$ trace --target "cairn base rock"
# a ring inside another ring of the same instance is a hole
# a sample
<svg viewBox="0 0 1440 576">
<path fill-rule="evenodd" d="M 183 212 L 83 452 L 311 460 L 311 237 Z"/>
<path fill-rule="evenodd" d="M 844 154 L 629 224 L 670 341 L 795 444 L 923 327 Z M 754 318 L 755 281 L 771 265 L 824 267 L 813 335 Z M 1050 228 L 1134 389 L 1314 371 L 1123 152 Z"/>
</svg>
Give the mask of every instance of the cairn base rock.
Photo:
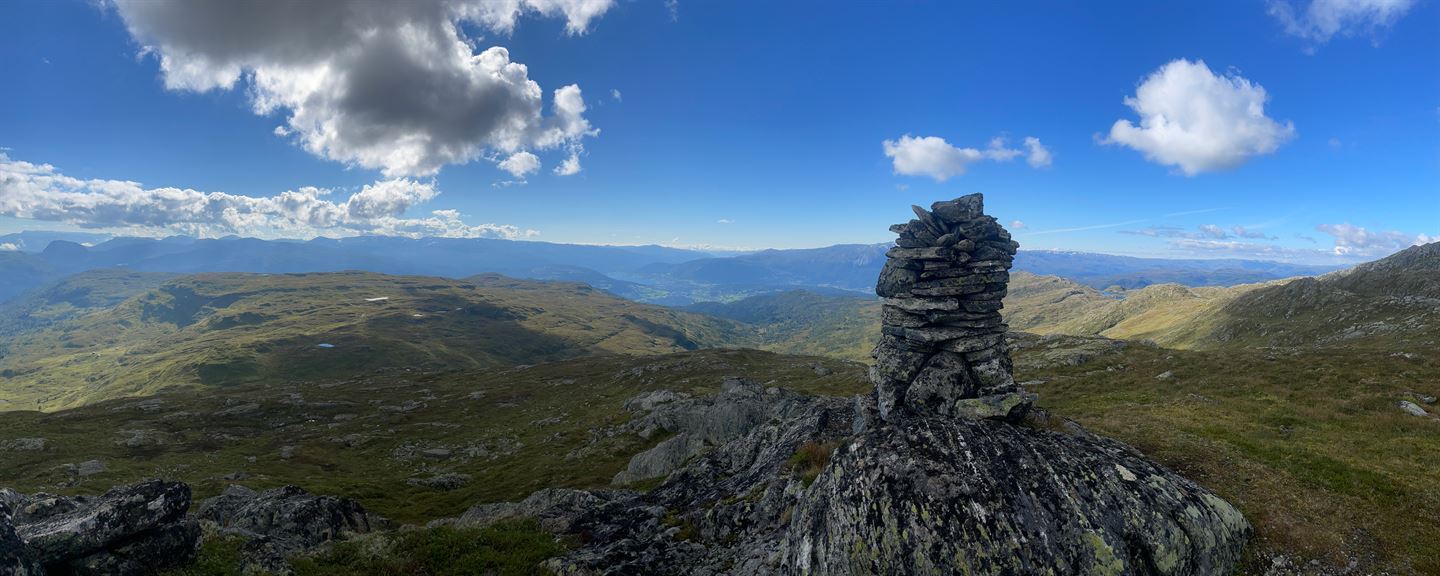
<svg viewBox="0 0 1440 576">
<path fill-rule="evenodd" d="M 1231 572 L 1251 528 L 1236 508 L 1188 480 L 1154 464 L 1119 443 L 1088 436 L 1071 436 L 990 421 L 933 418 L 875 429 L 842 445 L 797 507 L 786 537 L 786 571 L 795 574 L 822 575 L 896 574 L 1120 574 L 1219 575 Z"/>
</svg>

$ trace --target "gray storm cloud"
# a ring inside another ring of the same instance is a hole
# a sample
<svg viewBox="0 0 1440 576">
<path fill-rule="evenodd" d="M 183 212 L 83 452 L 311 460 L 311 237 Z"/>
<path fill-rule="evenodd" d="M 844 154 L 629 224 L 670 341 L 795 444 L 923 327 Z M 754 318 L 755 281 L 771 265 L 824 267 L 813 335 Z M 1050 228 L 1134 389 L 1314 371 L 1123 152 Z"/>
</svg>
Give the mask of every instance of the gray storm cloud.
<svg viewBox="0 0 1440 576">
<path fill-rule="evenodd" d="M 565 18 L 570 34 L 581 34 L 613 4 L 613 0 L 410 0 L 392 3 L 361 0 L 264 0 L 250 3 L 221 0 L 113 0 L 113 5 L 145 52 L 158 58 L 167 88 L 198 92 L 233 89 L 245 83 L 256 114 L 286 113 L 285 124 L 277 133 L 294 137 L 299 146 L 320 157 L 382 171 L 388 177 L 433 175 L 445 165 L 470 162 L 494 151 L 509 155 L 522 150 L 565 149 L 576 163 L 585 138 L 599 133 L 583 116 L 585 105 L 578 85 L 554 89 L 548 114 L 545 109 L 545 92 L 530 78 L 527 65 L 512 61 L 508 50 L 500 45 L 479 49 L 459 25 L 467 22 L 506 34 L 523 14 Z"/>
</svg>

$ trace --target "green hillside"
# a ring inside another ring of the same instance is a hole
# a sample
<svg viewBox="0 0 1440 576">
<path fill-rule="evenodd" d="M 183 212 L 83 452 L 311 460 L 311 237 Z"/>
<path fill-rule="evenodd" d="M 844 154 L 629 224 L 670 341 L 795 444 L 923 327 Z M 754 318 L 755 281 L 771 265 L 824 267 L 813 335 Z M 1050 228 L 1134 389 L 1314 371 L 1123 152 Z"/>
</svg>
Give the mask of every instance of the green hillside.
<svg viewBox="0 0 1440 576">
<path fill-rule="evenodd" d="M 1013 329 L 1045 334 L 1061 334 L 1151 341 L 1165 347 L 1185 349 L 1235 349 L 1251 347 L 1362 347 L 1379 350 L 1410 351 L 1440 346 L 1440 242 L 1410 248 L 1384 259 L 1326 275 L 1228 287 L 1187 288 L 1176 284 L 1163 284 L 1122 292 L 1114 298 L 1064 279 L 1016 273 L 1006 303 L 1006 318 Z"/>
<path fill-rule="evenodd" d="M 878 299 L 823 295 L 801 290 L 755 296 L 728 303 L 710 302 L 688 306 L 687 310 L 733 320 L 749 325 L 759 346 L 772 351 L 795 354 L 825 355 L 859 361 L 868 361 L 880 328 L 880 303 Z"/>
<path fill-rule="evenodd" d="M 20 297 L 0 304 L 0 339 L 35 330 L 89 313 L 111 308 L 131 297 L 155 288 L 177 275 L 167 273 L 137 272 L 124 269 L 104 269 L 84 272 L 70 276 Z M 6 343 L 0 340 L 0 355 Z"/>
<path fill-rule="evenodd" d="M 298 380 L 356 375 L 397 368 L 425 370 L 512 366 L 601 354 L 655 354 L 748 342 L 734 322 L 623 300 L 582 284 L 521 281 L 488 275 L 467 281 L 361 273 L 279 274 L 205 274 L 172 279 L 108 308 L 96 309 L 10 336 L 0 364 L 0 408 L 58 409 L 116 397 L 147 395 L 166 388 L 200 385 L 227 386 L 249 382 Z M 39 311 L 70 311 L 62 300 L 37 306 Z M 146 275 L 129 286 L 154 279 Z"/>
<path fill-rule="evenodd" d="M 0 484 L 28 491 L 94 494 L 118 483 L 158 476 L 193 482 L 202 498 L 233 482 L 259 488 L 293 483 L 319 493 L 350 496 L 397 521 L 416 523 L 458 514 L 476 502 L 516 499 L 546 486 L 606 486 L 631 456 L 665 439 L 662 435 L 644 439 L 617 426 L 630 418 L 623 401 L 651 389 L 710 395 L 725 376 L 748 376 L 771 385 L 812 393 L 848 395 L 869 391 L 864 365 L 837 360 L 742 350 L 705 350 L 656 356 L 604 355 L 520 368 L 430 372 L 394 370 L 335 380 L 261 382 L 208 390 L 205 395 L 176 390 L 141 399 L 114 400 L 52 413 L 10 412 L 0 419 Z M 1055 336 L 1021 336 L 1013 345 L 1017 379 L 1039 394 L 1041 407 L 1132 445 L 1239 506 L 1258 529 L 1244 574 L 1264 574 L 1274 555 L 1336 571 L 1355 559 L 1358 573 L 1431 573 L 1440 568 L 1432 552 L 1440 542 L 1434 519 L 1440 512 L 1434 478 L 1440 477 L 1440 425 L 1434 418 L 1411 416 L 1395 403 L 1440 394 L 1440 358 L 1431 353 L 1396 356 L 1341 350 L 1288 350 L 1184 351 L 1105 340 Z M 416 482 L 448 474 L 470 475 L 469 481 L 449 491 Z M 65 465 L 101 461 L 105 470 L 86 476 Z"/>
</svg>

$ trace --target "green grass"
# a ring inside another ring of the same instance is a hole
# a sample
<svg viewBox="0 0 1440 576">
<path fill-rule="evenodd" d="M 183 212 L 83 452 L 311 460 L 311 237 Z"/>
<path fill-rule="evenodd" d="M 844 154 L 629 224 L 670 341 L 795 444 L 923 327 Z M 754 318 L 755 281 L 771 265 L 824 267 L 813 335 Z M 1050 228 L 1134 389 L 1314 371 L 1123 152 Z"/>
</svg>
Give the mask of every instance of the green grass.
<svg viewBox="0 0 1440 576">
<path fill-rule="evenodd" d="M 161 572 L 159 576 L 246 576 L 242 570 L 243 564 L 242 548 L 245 541 L 238 537 L 219 537 L 207 536 L 203 540 L 195 562 L 191 565 Z"/>
<path fill-rule="evenodd" d="M 1078 366 L 1018 367 L 1017 380 L 1044 380 L 1036 387 L 1042 407 L 1075 419 L 1093 431 L 1125 441 L 1237 505 L 1258 528 L 1248 573 L 1263 573 L 1267 553 L 1279 553 L 1340 567 L 1357 558 L 1366 571 L 1440 573 L 1440 561 L 1431 553 L 1440 543 L 1440 434 L 1440 421 L 1404 414 L 1395 404 L 1413 393 L 1433 395 L 1440 391 L 1440 356 L 1394 357 L 1384 350 L 1342 349 L 1291 351 L 1265 349 L 1212 352 L 1189 352 L 1134 345 Z M 1170 379 L 1155 379 L 1168 371 Z"/>
<path fill-rule="evenodd" d="M 788 462 L 791 468 L 801 479 L 804 485 L 808 487 L 815 480 L 828 464 L 833 453 L 838 446 L 836 442 L 818 443 L 811 441 L 800 446 Z"/>
<path fill-rule="evenodd" d="M 302 557 L 293 562 L 296 576 L 347 576 L 359 574 L 386 576 L 465 576 L 473 575 L 524 576 L 550 574 L 540 565 L 544 560 L 560 554 L 566 547 L 540 528 L 534 520 L 504 522 L 480 528 L 458 528 L 447 526 L 400 532 L 386 537 L 379 543 L 363 539 L 335 543 L 327 550 L 312 557 Z"/>
</svg>

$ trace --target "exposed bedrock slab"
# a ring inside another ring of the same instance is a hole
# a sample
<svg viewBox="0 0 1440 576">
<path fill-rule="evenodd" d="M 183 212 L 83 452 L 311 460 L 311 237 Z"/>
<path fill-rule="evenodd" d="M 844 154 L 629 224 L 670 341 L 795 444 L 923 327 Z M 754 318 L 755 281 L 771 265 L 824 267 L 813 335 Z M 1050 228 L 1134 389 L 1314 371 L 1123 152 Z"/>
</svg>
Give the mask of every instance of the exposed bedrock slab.
<svg viewBox="0 0 1440 576">
<path fill-rule="evenodd" d="M 1119 443 L 1089 436 L 1072 436 L 991 421 L 948 418 L 910 420 L 904 427 L 882 427 L 853 439 L 840 448 L 797 508 L 786 537 L 786 570 L 792 573 L 820 575 L 889 574 L 1127 574 L 1228 575 L 1252 529 L 1236 508 L 1195 484 L 1147 460 Z"/>
</svg>

